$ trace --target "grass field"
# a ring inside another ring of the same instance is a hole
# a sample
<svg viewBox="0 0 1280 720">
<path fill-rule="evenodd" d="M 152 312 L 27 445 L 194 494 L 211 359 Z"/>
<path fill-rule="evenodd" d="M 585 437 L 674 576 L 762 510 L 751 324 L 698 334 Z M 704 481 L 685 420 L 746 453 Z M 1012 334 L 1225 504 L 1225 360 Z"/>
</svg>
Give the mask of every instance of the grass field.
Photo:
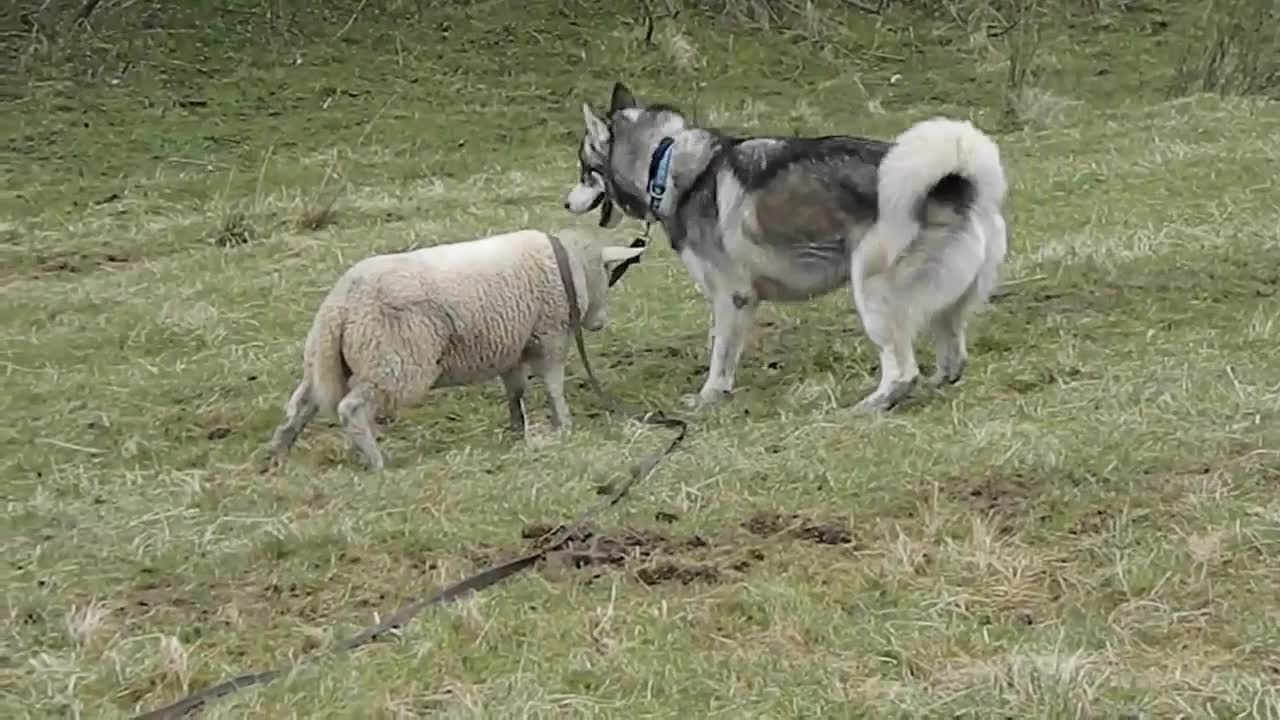
<svg viewBox="0 0 1280 720">
<path fill-rule="evenodd" d="M 210 705 L 204 717 L 1280 717 L 1280 103 L 1266 98 L 1266 78 L 1242 39 L 1227 66 L 1199 62 L 1224 31 L 1206 27 L 1197 3 L 1042 2 L 1019 23 L 971 0 L 869 16 L 846 3 L 714 2 L 658 23 L 649 46 L 636 2 L 319 3 L 238 0 L 217 5 L 104 2 L 80 29 L 67 21 L 79 3 L 55 2 L 27 20 L 7 11 L 0 85 L 0 363 L 3 633 L 0 638 L 0 716 L 127 718 L 239 673 L 278 667 L 345 637 L 415 596 L 525 549 L 530 526 L 561 523 L 598 498 L 594 492 L 665 435 L 610 419 L 571 366 L 572 435 L 551 434 L 536 385 L 529 439 L 508 439 L 500 384 L 446 391 L 380 429 L 392 464 L 381 475 L 362 472 L 331 421 L 314 422 L 279 473 L 253 471 L 298 374 L 302 339 L 318 302 L 344 267 L 366 255 L 525 227 L 574 223 L 559 205 L 575 178 L 582 100 L 605 105 L 614 78 L 736 131 L 890 136 L 935 113 L 970 118 L 999 140 L 1010 175 L 1010 252 L 1002 295 L 975 324 L 966 379 L 875 419 L 848 409 L 876 384 L 875 357 L 842 293 L 809 305 L 765 306 L 731 403 L 694 417 L 687 446 L 596 527 L 603 562 L 578 569 L 548 565 L 456 605 L 423 613 L 401 636 Z M 588 339 L 602 382 L 624 402 L 668 408 L 703 381 L 707 309 L 662 237 L 614 294 L 611 325 Z M 1212 84 L 1215 68 L 1263 79 L 1253 86 Z"/>
</svg>

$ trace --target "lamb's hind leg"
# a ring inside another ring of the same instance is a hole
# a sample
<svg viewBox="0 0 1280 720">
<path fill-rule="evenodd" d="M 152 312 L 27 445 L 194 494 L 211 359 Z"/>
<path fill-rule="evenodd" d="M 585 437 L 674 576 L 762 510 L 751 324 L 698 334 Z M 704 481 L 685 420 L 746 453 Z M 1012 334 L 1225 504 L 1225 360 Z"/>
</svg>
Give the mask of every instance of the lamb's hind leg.
<svg viewBox="0 0 1280 720">
<path fill-rule="evenodd" d="M 267 466 L 281 463 L 290 450 L 305 427 L 314 417 L 319 410 L 312 394 L 312 387 L 309 380 L 304 379 L 295 389 L 286 405 L 286 419 L 275 429 L 269 448 Z"/>
<path fill-rule="evenodd" d="M 385 464 L 385 458 L 376 441 L 374 431 L 374 419 L 379 409 L 376 400 L 378 394 L 370 385 L 363 383 L 356 383 L 338 405 L 337 412 L 343 428 L 354 449 L 364 457 L 366 467 L 372 471 L 381 471 Z"/>
</svg>

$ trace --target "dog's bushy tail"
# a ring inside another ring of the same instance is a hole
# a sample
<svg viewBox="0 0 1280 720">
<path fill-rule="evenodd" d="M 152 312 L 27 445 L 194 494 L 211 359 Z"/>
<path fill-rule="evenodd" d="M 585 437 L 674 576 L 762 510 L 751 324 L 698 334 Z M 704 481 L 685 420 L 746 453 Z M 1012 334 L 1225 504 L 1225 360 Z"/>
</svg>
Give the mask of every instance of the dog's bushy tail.
<svg viewBox="0 0 1280 720">
<path fill-rule="evenodd" d="M 862 268 L 869 273 L 889 268 L 914 240 L 929 217 L 929 204 L 941 204 L 964 216 L 971 207 L 1001 208 L 1007 192 L 1007 182 L 998 147 L 993 140 L 969 122 L 944 118 L 935 118 L 917 123 L 899 135 L 879 165 L 878 176 L 878 216 L 876 224 L 862 241 Z"/>
</svg>

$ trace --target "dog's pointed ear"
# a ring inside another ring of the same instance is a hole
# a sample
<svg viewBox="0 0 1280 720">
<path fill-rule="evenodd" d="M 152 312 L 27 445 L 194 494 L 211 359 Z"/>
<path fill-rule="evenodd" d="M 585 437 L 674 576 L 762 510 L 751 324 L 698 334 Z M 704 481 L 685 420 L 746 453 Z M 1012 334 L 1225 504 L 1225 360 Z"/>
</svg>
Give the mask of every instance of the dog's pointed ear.
<svg viewBox="0 0 1280 720">
<path fill-rule="evenodd" d="M 610 109 L 610 115 L 620 110 L 638 107 L 638 104 L 633 94 L 625 84 L 619 81 L 614 84 L 612 91 Z"/>
<path fill-rule="evenodd" d="M 610 131 L 606 122 L 599 117 L 591 107 L 589 103 L 584 102 L 582 106 L 584 120 L 589 139 L 594 146 L 598 148 L 605 148 L 610 138 Z"/>
</svg>

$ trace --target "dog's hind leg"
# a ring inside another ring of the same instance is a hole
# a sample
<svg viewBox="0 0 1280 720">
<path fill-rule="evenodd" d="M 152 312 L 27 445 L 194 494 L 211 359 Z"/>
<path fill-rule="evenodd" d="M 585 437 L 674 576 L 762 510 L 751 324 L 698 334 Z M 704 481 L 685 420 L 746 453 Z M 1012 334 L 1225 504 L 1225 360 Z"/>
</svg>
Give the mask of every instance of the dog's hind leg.
<svg viewBox="0 0 1280 720">
<path fill-rule="evenodd" d="M 690 407 L 705 406 L 715 404 L 725 399 L 734 387 L 737 367 L 740 361 L 742 352 L 752 328 L 758 300 L 752 292 L 717 292 L 712 299 L 713 318 L 712 349 L 708 376 L 698 395 L 684 397 L 684 404 Z"/>
<path fill-rule="evenodd" d="M 929 383 L 935 387 L 941 387 L 957 383 L 961 378 L 967 365 L 966 328 L 968 319 L 974 308 L 979 290 L 977 280 L 953 304 L 934 315 L 929 322 L 929 333 L 934 339 L 935 355 L 937 368 Z"/>
<path fill-rule="evenodd" d="M 881 378 L 877 389 L 858 403 L 855 410 L 865 413 L 885 412 L 897 405 L 911 393 L 919 376 L 913 345 L 916 328 L 910 309 L 894 302 L 890 278 L 883 274 L 861 279 L 855 275 L 852 284 L 853 299 L 866 333 L 879 352 Z"/>
<path fill-rule="evenodd" d="M 965 240 L 979 240 L 971 247 L 973 254 L 957 253 L 955 249 L 965 247 L 963 242 L 955 242 L 949 245 L 952 257 L 947 266 L 956 270 L 950 273 L 935 273 L 923 282 L 931 291 L 920 296 L 937 298 L 940 306 L 929 322 L 929 331 L 934 340 L 937 370 L 930 382 L 937 388 L 959 382 L 967 364 L 966 327 L 970 319 L 986 302 L 997 281 L 998 270 L 1006 251 L 1005 225 L 1002 218 L 996 215 L 986 218 L 966 233 Z M 973 277 L 954 300 L 946 294 L 947 287 L 956 287 L 968 277 Z"/>
<path fill-rule="evenodd" d="M 709 365 L 713 356 L 715 343 L 715 327 L 714 329 L 715 314 L 712 310 L 708 320 L 708 327 L 706 343 L 706 353 L 707 361 Z"/>
</svg>

